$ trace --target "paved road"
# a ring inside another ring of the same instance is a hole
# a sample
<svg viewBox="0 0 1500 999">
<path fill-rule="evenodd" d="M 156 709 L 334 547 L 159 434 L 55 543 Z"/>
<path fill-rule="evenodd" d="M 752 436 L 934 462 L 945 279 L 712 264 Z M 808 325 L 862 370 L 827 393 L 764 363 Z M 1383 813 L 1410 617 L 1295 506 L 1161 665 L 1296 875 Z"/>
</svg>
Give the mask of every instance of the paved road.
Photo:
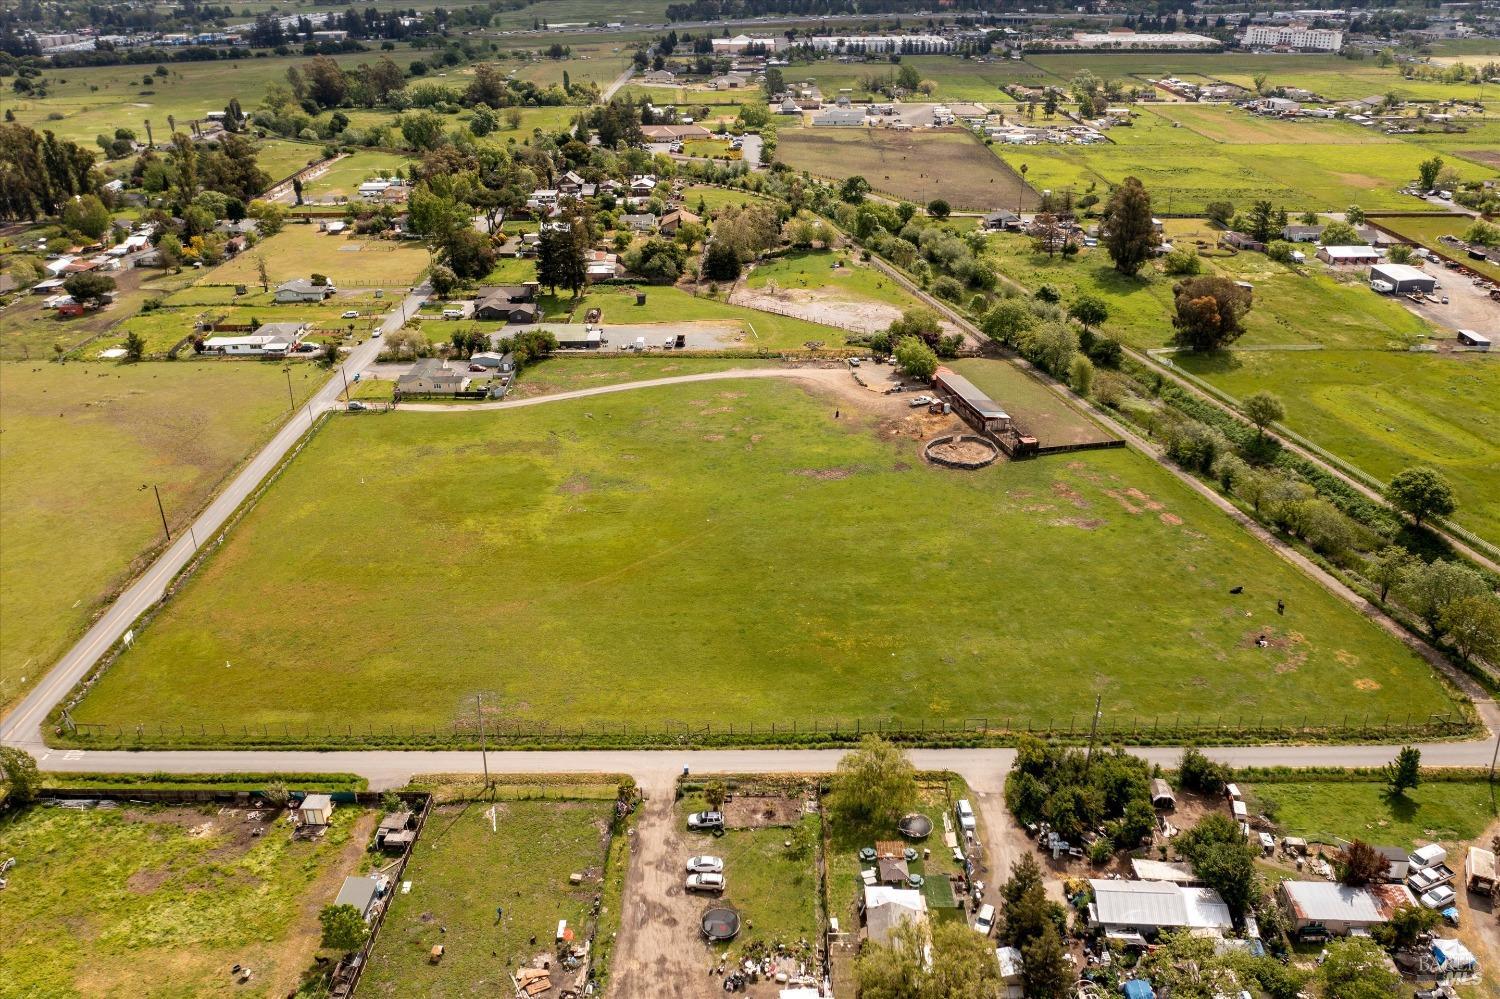
<svg viewBox="0 0 1500 999">
<path fill-rule="evenodd" d="M 376 358 L 382 341 L 373 337 L 353 349 L 339 371 L 299 409 L 274 438 L 237 473 L 228 485 L 152 564 L 115 601 L 75 645 L 58 662 L 0 726 L 0 743 L 37 746 L 42 742 L 41 725 L 54 706 L 63 700 L 75 685 L 150 606 L 161 599 L 169 582 L 193 559 L 201 544 L 209 541 L 231 515 L 301 439 L 320 413 L 332 407 L 344 386 L 344 376 L 359 373 Z M 425 284 L 393 308 L 381 325 L 382 333 L 397 331 L 431 291 Z"/>
<path fill-rule="evenodd" d="M 601 95 L 601 103 L 607 104 L 619 89 L 627 83 L 630 78 L 634 75 L 635 68 L 632 64 L 604 89 Z"/>
</svg>

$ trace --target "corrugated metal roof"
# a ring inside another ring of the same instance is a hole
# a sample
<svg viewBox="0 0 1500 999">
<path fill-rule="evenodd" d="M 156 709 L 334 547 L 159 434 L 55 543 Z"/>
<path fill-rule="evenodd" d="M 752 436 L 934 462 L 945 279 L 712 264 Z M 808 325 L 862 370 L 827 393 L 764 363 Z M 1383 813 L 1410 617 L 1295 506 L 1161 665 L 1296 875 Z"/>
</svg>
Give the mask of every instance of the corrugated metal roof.
<svg viewBox="0 0 1500 999">
<path fill-rule="evenodd" d="M 1099 922 L 1106 925 L 1160 927 L 1229 928 L 1232 924 L 1228 908 L 1215 890 L 1204 888 L 1188 888 L 1165 882 L 1101 880 L 1090 880 Z"/>
<path fill-rule="evenodd" d="M 1198 879 L 1191 864 L 1184 862 L 1168 862 L 1138 858 L 1132 858 L 1131 863 L 1133 872 L 1137 879 L 1144 881 L 1168 882 L 1185 885 L 1195 883 Z"/>
<path fill-rule="evenodd" d="M 1359 888 L 1321 881 L 1285 881 L 1281 886 L 1297 918 L 1311 922 L 1384 923 L 1396 906 L 1414 904 L 1415 900 L 1410 891 L 1402 884 L 1385 884 Z"/>
<path fill-rule="evenodd" d="M 1005 418 L 1009 415 L 995 402 L 963 376 L 949 370 L 945 369 L 939 372 L 939 377 L 943 385 L 969 405 L 985 418 Z"/>
</svg>

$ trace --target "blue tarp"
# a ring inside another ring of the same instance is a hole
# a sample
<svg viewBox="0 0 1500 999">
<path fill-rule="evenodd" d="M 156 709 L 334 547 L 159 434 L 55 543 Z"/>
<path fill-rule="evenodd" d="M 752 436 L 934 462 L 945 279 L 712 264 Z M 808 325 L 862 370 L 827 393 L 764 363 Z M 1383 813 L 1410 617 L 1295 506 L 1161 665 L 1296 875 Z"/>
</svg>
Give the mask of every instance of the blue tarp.
<svg viewBox="0 0 1500 999">
<path fill-rule="evenodd" d="M 1126 999 L 1155 999 L 1155 994 L 1148 979 L 1136 979 L 1124 983 L 1122 990 Z"/>
</svg>

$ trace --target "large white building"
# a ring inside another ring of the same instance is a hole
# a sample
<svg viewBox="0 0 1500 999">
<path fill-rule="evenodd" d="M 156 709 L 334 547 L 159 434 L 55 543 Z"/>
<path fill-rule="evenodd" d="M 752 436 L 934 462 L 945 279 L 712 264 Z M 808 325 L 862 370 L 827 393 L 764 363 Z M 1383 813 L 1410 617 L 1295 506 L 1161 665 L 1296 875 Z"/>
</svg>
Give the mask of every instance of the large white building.
<svg viewBox="0 0 1500 999">
<path fill-rule="evenodd" d="M 1220 44 L 1217 39 L 1199 34 L 1183 32 L 1161 33 L 1141 33 L 1125 30 L 1116 30 L 1107 32 L 1075 32 L 1070 39 L 1047 40 L 1034 46 L 1039 49 L 1046 48 L 1087 49 L 1198 49 L 1214 48 Z"/>
<path fill-rule="evenodd" d="M 1288 48 L 1306 51 L 1337 52 L 1342 48 L 1344 34 L 1342 30 L 1333 29 L 1311 28 L 1305 25 L 1294 24 L 1290 25 L 1253 25 L 1247 29 L 1243 44 L 1249 48 Z"/>
<path fill-rule="evenodd" d="M 949 38 L 928 34 L 889 34 L 885 35 L 840 35 L 814 36 L 800 42 L 820 51 L 859 53 L 863 52 L 876 53 L 945 53 L 952 50 L 953 44 Z"/>
<path fill-rule="evenodd" d="M 751 36 L 740 34 L 732 37 L 711 39 L 712 50 L 715 55 L 740 55 L 753 48 L 771 53 L 784 49 L 789 44 L 783 36 Z"/>
</svg>

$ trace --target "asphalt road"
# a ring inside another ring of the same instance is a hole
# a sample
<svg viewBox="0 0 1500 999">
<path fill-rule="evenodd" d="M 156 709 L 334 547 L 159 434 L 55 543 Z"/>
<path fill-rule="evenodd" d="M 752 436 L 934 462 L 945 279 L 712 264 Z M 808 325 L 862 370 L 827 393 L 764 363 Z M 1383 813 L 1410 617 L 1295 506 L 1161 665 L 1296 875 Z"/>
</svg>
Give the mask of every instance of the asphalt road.
<svg viewBox="0 0 1500 999">
<path fill-rule="evenodd" d="M 41 726 L 50 710 L 67 696 L 106 651 L 129 630 L 140 615 L 161 599 L 169 583 L 189 563 L 202 544 L 210 541 L 232 514 L 298 443 L 320 413 L 333 407 L 344 386 L 344 376 L 354 376 L 375 360 L 382 342 L 374 337 L 355 347 L 338 371 L 289 419 L 278 434 L 235 475 L 228 485 L 175 540 L 111 605 L 75 645 L 57 663 L 0 726 L 0 743 L 36 748 L 42 744 Z M 430 291 L 424 284 L 390 311 L 380 328 L 383 334 L 400 329 Z"/>
</svg>

